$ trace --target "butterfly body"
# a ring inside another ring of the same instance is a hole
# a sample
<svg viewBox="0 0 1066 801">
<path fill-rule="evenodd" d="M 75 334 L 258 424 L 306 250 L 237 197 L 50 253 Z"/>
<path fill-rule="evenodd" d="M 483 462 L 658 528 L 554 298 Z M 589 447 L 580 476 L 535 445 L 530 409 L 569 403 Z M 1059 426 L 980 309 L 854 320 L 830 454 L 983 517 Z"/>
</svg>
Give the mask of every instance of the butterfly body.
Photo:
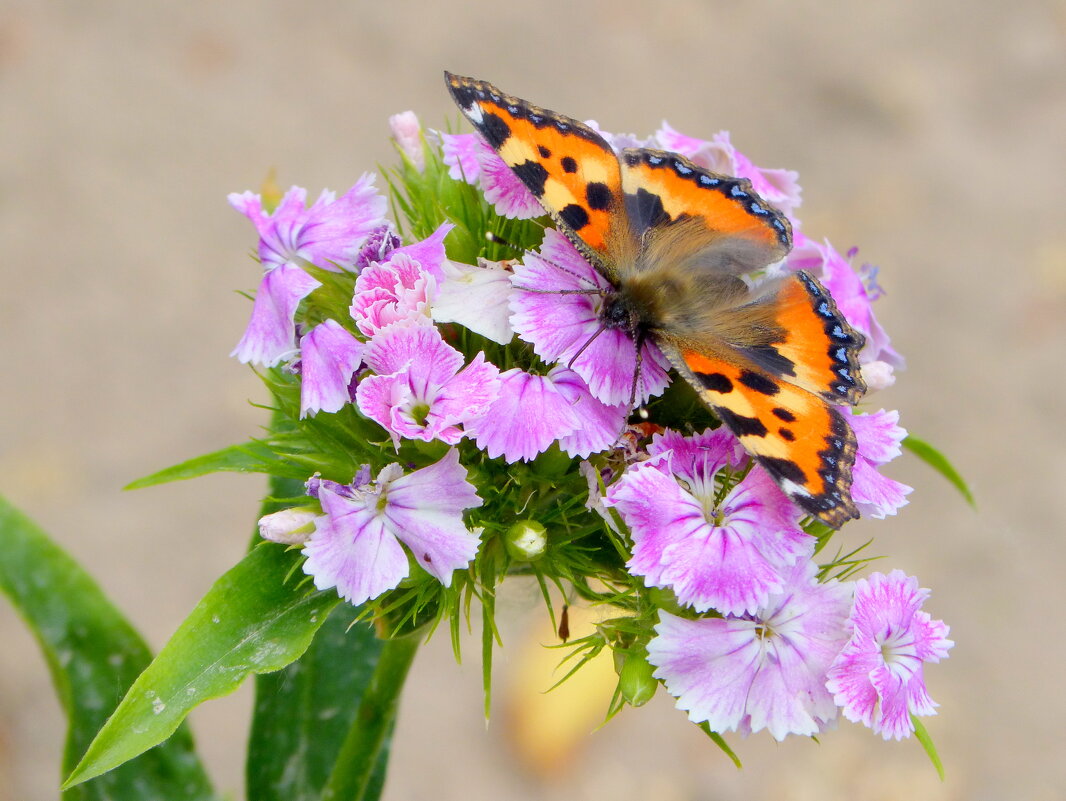
<svg viewBox="0 0 1066 801">
<path fill-rule="evenodd" d="M 783 259 L 792 247 L 792 229 L 787 218 L 756 194 L 748 180 L 713 173 L 672 152 L 630 147 L 616 153 L 601 135 L 588 125 L 505 94 L 489 83 L 445 73 L 448 87 L 461 110 L 537 199 L 586 260 L 611 283 L 600 304 L 600 325 L 625 331 L 639 345 L 651 339 L 713 411 L 801 509 L 834 528 L 859 515 L 849 493 L 856 449 L 855 436 L 834 404 L 854 404 L 866 390 L 857 363 L 864 338 L 844 321 L 828 291 L 809 272 L 791 272 L 754 283 L 743 278 Z"/>
</svg>

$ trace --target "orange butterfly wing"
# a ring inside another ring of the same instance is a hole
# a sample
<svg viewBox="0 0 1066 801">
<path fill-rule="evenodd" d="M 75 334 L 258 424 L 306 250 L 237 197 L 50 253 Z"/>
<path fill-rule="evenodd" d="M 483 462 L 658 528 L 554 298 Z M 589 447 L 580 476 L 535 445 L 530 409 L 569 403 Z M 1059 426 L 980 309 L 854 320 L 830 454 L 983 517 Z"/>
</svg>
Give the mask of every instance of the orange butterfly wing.
<svg viewBox="0 0 1066 801">
<path fill-rule="evenodd" d="M 612 241 L 631 236 L 626 227 L 622 201 L 620 168 L 615 153 L 601 135 L 585 124 L 504 93 L 489 83 L 446 73 L 446 82 L 455 101 L 468 119 L 545 208 L 562 230 L 592 263 L 610 277 L 612 273 L 607 257 Z"/>
<path fill-rule="evenodd" d="M 746 367 L 696 351 L 687 351 L 667 347 L 667 354 L 681 373 L 697 390 L 701 397 L 796 504 L 806 512 L 835 529 L 860 515 L 850 496 L 851 474 L 857 447 L 854 434 L 839 411 L 817 396 L 799 387 L 779 380 L 758 368 Z"/>
<path fill-rule="evenodd" d="M 621 153 L 622 185 L 628 214 L 634 233 L 638 236 L 661 227 L 687 221 L 690 251 L 707 256 L 716 270 L 737 274 L 764 267 L 783 258 L 792 247 L 791 226 L 787 218 L 760 198 L 747 180 L 721 175 L 701 168 L 679 154 L 642 148 L 628 148 Z M 743 257 L 724 264 L 724 257 L 734 255 Z"/>
<path fill-rule="evenodd" d="M 856 358 L 864 338 L 847 324 L 826 289 L 804 271 L 775 281 L 762 293 L 750 294 L 737 277 L 781 260 L 792 247 L 792 230 L 787 218 L 756 195 L 749 181 L 706 171 L 678 154 L 641 148 L 625 149 L 619 158 L 600 134 L 584 124 L 501 92 L 491 84 L 445 73 L 450 92 L 465 115 L 546 209 L 560 228 L 593 265 L 614 282 L 622 294 L 643 282 L 650 287 L 675 285 L 661 291 L 667 302 L 661 319 L 642 320 L 642 324 L 700 396 L 800 508 L 834 528 L 859 515 L 849 493 L 857 442 L 851 428 L 831 403 L 855 403 L 865 390 Z"/>
</svg>

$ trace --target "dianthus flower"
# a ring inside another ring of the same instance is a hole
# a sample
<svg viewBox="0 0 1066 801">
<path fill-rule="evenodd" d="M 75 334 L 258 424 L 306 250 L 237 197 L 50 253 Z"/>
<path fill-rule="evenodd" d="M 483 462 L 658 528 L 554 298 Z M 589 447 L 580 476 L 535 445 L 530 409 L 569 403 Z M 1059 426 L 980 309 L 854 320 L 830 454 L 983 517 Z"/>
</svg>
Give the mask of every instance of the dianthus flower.
<svg viewBox="0 0 1066 801">
<path fill-rule="evenodd" d="M 898 509 L 908 503 L 906 496 L 913 491 L 911 487 L 882 475 L 877 468 L 900 455 L 901 449 L 900 444 L 907 434 L 906 430 L 898 425 L 899 411 L 887 411 L 883 409 L 869 414 L 856 414 L 849 408 L 842 411 L 855 434 L 857 442 L 857 452 L 853 468 L 851 494 L 862 515 L 880 519 L 888 515 L 894 515 Z"/>
<path fill-rule="evenodd" d="M 546 213 L 538 200 L 498 154 L 478 134 L 441 134 L 444 144 L 444 163 L 449 166 L 449 174 L 454 178 L 480 184 L 485 199 L 494 206 L 500 216 L 513 219 L 529 219 L 542 216 Z"/>
<path fill-rule="evenodd" d="M 636 342 L 624 331 L 616 328 L 601 329 L 600 313 L 605 297 L 612 289 L 610 283 L 591 266 L 561 233 L 548 229 L 539 253 L 529 255 L 514 268 L 511 324 L 518 335 L 531 344 L 538 356 L 547 361 L 564 363 L 580 376 L 594 397 L 608 405 L 630 403 L 637 366 Z M 669 363 L 654 343 L 646 340 L 641 349 L 641 364 L 634 402 L 639 404 L 662 391 L 669 383 Z"/>
<path fill-rule="evenodd" d="M 446 586 L 450 585 L 453 571 L 466 567 L 478 551 L 479 537 L 467 529 L 462 520 L 463 510 L 482 505 L 473 485 L 466 481 L 467 471 L 460 465 L 457 451 L 452 449 L 438 462 L 405 475 L 401 466 L 394 463 L 382 469 L 373 483 L 366 478 L 345 486 L 322 481 L 314 488 L 325 514 L 316 520 L 316 529 L 305 547 L 303 571 L 312 577 L 318 590 L 336 587 L 339 595 L 356 606 L 398 585 L 410 572 L 409 560 L 400 544 L 406 545 L 419 565 Z"/>
<path fill-rule="evenodd" d="M 631 467 L 608 490 L 606 504 L 615 507 L 632 532 L 633 554 L 626 566 L 649 586 L 672 588 L 679 601 L 701 612 L 713 608 L 724 614 L 744 614 L 765 605 L 770 595 L 781 590 L 786 571 L 800 559 L 810 558 L 814 540 L 797 525 L 798 511 L 763 469 L 756 466 L 722 498 L 717 476 L 724 467 L 736 467 L 735 436 L 721 429 L 690 438 L 673 435 L 663 438 L 655 456 Z"/>
<path fill-rule="evenodd" d="M 856 583 L 854 605 L 849 619 L 852 635 L 829 669 L 827 687 L 848 719 L 866 725 L 885 739 L 903 739 L 915 730 L 910 715 L 934 715 L 936 705 L 928 694 L 924 681 L 923 664 L 943 660 L 954 643 L 948 639 L 949 627 L 920 609 L 931 591 L 919 588 L 917 578 L 907 576 L 899 569 L 888 574 L 874 573 Z"/>
<path fill-rule="evenodd" d="M 336 412 L 351 401 L 349 386 L 354 374 L 361 364 L 364 345 L 336 321 L 329 318 L 301 337 L 301 418 L 316 411 Z"/>
<path fill-rule="evenodd" d="M 243 362 L 272 367 L 295 352 L 295 328 L 293 320 L 298 303 L 320 284 L 299 267 L 305 262 L 326 270 L 351 269 L 367 236 L 384 222 L 387 201 L 375 189 L 372 175 L 366 174 L 340 198 L 326 189 L 311 207 L 306 207 L 306 189 L 294 186 L 287 192 L 271 214 L 264 211 L 261 197 L 253 192 L 234 193 L 229 196 L 230 204 L 250 219 L 259 234 L 258 254 L 266 274 L 259 287 L 248 328 L 232 354 Z"/>
<path fill-rule="evenodd" d="M 356 394 L 359 409 L 389 432 L 397 449 L 401 439 L 440 440 L 449 444 L 456 444 L 464 434 L 460 426 L 485 413 L 500 392 L 499 369 L 484 360 L 484 353 L 478 353 L 464 369 L 462 354 L 444 342 L 438 330 L 430 325 L 411 326 L 400 322 L 382 329 L 370 341 L 364 353 L 364 361 L 377 375 L 364 377 L 359 383 Z"/>
<path fill-rule="evenodd" d="M 845 627 L 852 587 L 833 580 L 819 584 L 815 578 L 816 566 L 806 558 L 789 570 L 781 587 L 748 615 L 690 620 L 660 610 L 655 636 L 648 644 L 648 659 L 670 693 L 677 698 L 677 708 L 687 711 L 692 722 L 707 723 L 712 731 L 756 732 L 764 728 L 779 741 L 789 734 L 816 735 L 836 719 L 837 708 L 825 685 L 826 672 L 848 637 Z"/>
</svg>

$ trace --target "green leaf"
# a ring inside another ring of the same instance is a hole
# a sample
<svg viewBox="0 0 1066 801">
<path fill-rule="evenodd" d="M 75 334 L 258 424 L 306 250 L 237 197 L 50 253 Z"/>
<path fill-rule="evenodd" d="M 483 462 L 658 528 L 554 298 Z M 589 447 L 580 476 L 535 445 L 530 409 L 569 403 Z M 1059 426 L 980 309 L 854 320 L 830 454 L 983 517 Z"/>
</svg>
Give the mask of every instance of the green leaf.
<svg viewBox="0 0 1066 801">
<path fill-rule="evenodd" d="M 701 730 L 713 741 L 734 764 L 739 769 L 743 768 L 742 763 L 737 754 L 733 751 L 720 734 L 711 730 L 707 722 L 697 724 Z"/>
<path fill-rule="evenodd" d="M 259 801 L 318 801 L 356 714 L 381 652 L 383 643 L 366 623 L 351 623 L 357 613 L 350 605 L 342 604 L 334 609 L 303 656 L 281 671 L 256 677 L 255 707 L 246 765 L 247 797 Z M 378 769 L 383 777 L 388 749 L 379 758 Z"/>
<path fill-rule="evenodd" d="M 908 449 L 938 472 L 954 485 L 972 508 L 977 509 L 974 497 L 966 482 L 947 458 L 938 450 L 927 442 L 912 435 L 908 435 L 902 442 L 903 447 Z"/>
<path fill-rule="evenodd" d="M 915 730 L 916 737 L 920 742 L 936 770 L 941 781 L 945 781 L 945 774 L 943 766 L 931 737 L 921 721 L 920 718 L 912 714 L 910 717 Z"/>
<path fill-rule="evenodd" d="M 0 586 L 30 627 L 41 646 L 69 724 L 61 774 L 65 776 L 103 722 L 106 715 L 149 662 L 152 655 L 138 634 L 75 561 L 50 541 L 36 525 L 0 497 Z M 108 775 L 64 792 L 63 801 L 137 801 L 147 798 L 175 801 L 199 801 L 213 797 L 210 784 L 195 754 L 187 727 L 183 727 L 165 744 Z"/>
<path fill-rule="evenodd" d="M 284 459 L 270 446 L 265 443 L 253 440 L 194 458 L 136 480 L 124 488 L 128 490 L 140 489 L 176 481 L 189 479 L 217 472 L 234 472 L 265 473 L 303 481 L 312 471 L 297 461 Z"/>
<path fill-rule="evenodd" d="M 230 693 L 237 688 L 248 674 L 275 671 L 291 663 L 306 650 L 315 634 L 339 600 L 335 592 L 310 592 L 294 572 L 300 556 L 276 544 L 261 544 L 216 582 L 148 668 L 141 674 L 91 744 L 65 785 L 71 787 L 112 769 L 168 738 L 190 710 L 203 701 Z"/>
</svg>

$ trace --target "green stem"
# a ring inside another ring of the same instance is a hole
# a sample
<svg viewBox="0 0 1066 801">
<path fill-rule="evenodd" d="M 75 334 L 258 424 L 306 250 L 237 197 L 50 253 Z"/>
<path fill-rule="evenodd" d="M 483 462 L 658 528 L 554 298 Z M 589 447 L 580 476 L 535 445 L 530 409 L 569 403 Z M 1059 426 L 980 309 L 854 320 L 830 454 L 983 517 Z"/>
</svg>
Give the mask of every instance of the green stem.
<svg viewBox="0 0 1066 801">
<path fill-rule="evenodd" d="M 384 743 L 395 721 L 400 695 L 408 672 L 420 643 L 420 637 L 416 634 L 386 640 L 371 680 L 363 695 L 358 712 L 341 748 L 322 796 L 323 801 L 362 801 Z"/>
</svg>

